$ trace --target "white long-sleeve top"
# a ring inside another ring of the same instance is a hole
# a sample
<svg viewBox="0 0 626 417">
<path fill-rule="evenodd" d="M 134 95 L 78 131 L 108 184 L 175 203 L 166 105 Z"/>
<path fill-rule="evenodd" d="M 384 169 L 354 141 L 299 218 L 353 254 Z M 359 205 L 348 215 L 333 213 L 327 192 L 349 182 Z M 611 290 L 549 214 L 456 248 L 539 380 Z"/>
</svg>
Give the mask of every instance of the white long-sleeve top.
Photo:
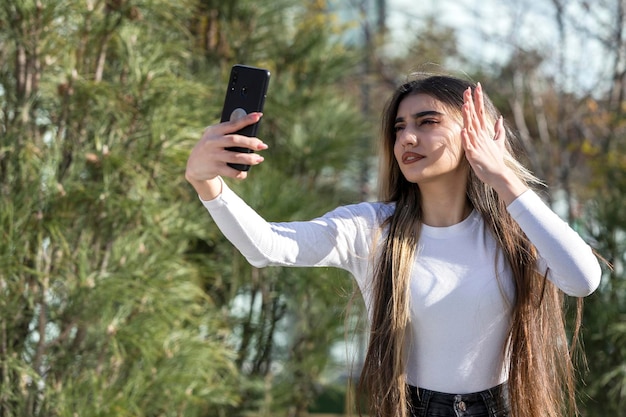
<svg viewBox="0 0 626 417">
<path fill-rule="evenodd" d="M 474 211 L 464 221 L 449 227 L 434 227 L 423 225 L 410 283 L 411 339 L 407 368 L 407 382 L 412 385 L 442 392 L 461 394 L 480 391 L 498 385 L 507 379 L 507 367 L 503 353 L 511 318 L 511 302 L 515 291 L 510 268 L 502 256 L 496 257 L 496 243 L 478 212 Z M 394 204 L 368 202 L 340 207 L 314 220 L 298 222 L 272 223 L 265 220 L 223 183 L 223 191 L 216 199 L 202 202 L 220 229 L 253 266 L 329 266 L 345 269 L 355 277 L 371 316 L 371 291 L 374 247 L 384 235 L 379 226 L 394 210 Z M 508 210 L 538 250 L 540 272 L 549 268 L 548 278 L 569 296 L 586 296 L 598 287 L 602 270 L 590 247 L 531 190 L 524 193 L 508 206 Z"/>
</svg>

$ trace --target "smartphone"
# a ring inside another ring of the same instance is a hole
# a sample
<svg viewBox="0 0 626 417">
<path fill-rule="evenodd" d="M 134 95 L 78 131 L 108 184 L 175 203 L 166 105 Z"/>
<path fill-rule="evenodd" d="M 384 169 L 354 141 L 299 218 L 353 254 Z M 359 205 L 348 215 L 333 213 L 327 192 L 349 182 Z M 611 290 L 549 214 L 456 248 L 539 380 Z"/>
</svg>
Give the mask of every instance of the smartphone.
<svg viewBox="0 0 626 417">
<path fill-rule="evenodd" d="M 262 111 L 266 97 L 270 76 L 270 72 L 266 69 L 238 64 L 232 67 L 222 110 L 221 121 L 236 120 L 245 116 L 250 113 Z M 254 124 L 250 125 L 234 133 L 251 137 L 256 136 L 259 126 L 260 121 Z M 229 163 L 228 165 L 240 171 L 248 171 L 251 165 Z M 225 149 L 230 151 L 251 153 L 253 150 L 242 147 L 229 147 Z"/>
</svg>

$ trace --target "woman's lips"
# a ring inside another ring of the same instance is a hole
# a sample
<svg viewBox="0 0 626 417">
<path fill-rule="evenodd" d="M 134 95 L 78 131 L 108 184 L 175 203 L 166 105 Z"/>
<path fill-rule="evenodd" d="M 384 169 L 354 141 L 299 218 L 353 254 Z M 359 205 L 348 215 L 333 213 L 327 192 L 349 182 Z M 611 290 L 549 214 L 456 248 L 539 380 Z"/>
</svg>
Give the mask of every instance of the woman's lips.
<svg viewBox="0 0 626 417">
<path fill-rule="evenodd" d="M 403 164 L 410 164 L 418 161 L 425 157 L 424 156 L 417 153 L 411 152 L 407 152 L 402 155 L 402 160 Z"/>
</svg>

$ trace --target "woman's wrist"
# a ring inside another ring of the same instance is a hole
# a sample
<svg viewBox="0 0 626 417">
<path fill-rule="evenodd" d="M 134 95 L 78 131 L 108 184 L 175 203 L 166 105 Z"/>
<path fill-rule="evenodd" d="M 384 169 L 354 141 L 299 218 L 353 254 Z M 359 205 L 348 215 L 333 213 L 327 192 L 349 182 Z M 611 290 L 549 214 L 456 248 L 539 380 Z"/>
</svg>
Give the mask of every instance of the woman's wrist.
<svg viewBox="0 0 626 417">
<path fill-rule="evenodd" d="M 200 199 L 204 201 L 208 201 L 212 200 L 216 198 L 221 194 L 222 190 L 222 181 L 220 177 L 215 177 L 214 179 L 198 181 L 194 180 L 188 180 L 197 193 Z"/>
<path fill-rule="evenodd" d="M 501 178 L 497 183 L 492 185 L 492 186 L 497 193 L 501 200 L 503 200 L 507 206 L 512 203 L 515 199 L 528 190 L 528 186 L 520 179 L 515 175 L 507 177 Z"/>
</svg>

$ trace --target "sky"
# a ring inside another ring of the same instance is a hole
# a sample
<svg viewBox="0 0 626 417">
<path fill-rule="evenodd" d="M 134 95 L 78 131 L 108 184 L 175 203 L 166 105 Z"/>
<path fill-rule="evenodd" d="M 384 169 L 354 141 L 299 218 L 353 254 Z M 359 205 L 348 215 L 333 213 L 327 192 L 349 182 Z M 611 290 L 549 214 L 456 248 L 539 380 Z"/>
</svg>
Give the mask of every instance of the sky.
<svg viewBox="0 0 626 417">
<path fill-rule="evenodd" d="M 461 50 L 467 55 L 475 58 L 486 65 L 505 62 L 508 58 L 511 50 L 508 45 L 515 44 L 545 52 L 556 58 L 555 47 L 559 42 L 554 9 L 550 0 L 388 0 L 387 25 L 394 40 L 401 43 L 403 39 L 410 40 L 411 28 L 415 27 L 429 15 L 436 16 L 439 22 L 456 29 Z M 591 87 L 592 80 L 597 80 L 606 64 L 602 57 L 602 50 L 599 43 L 589 37 L 582 37 L 579 32 L 572 31 L 568 24 L 568 41 L 565 48 L 565 58 L 569 71 L 563 81 L 569 90 L 579 85 L 583 88 Z M 589 19 L 585 12 L 572 6 L 568 6 L 569 13 L 576 18 L 577 22 L 590 25 Z M 552 59 L 552 68 L 547 64 L 545 70 L 556 72 L 556 60 Z"/>
</svg>

